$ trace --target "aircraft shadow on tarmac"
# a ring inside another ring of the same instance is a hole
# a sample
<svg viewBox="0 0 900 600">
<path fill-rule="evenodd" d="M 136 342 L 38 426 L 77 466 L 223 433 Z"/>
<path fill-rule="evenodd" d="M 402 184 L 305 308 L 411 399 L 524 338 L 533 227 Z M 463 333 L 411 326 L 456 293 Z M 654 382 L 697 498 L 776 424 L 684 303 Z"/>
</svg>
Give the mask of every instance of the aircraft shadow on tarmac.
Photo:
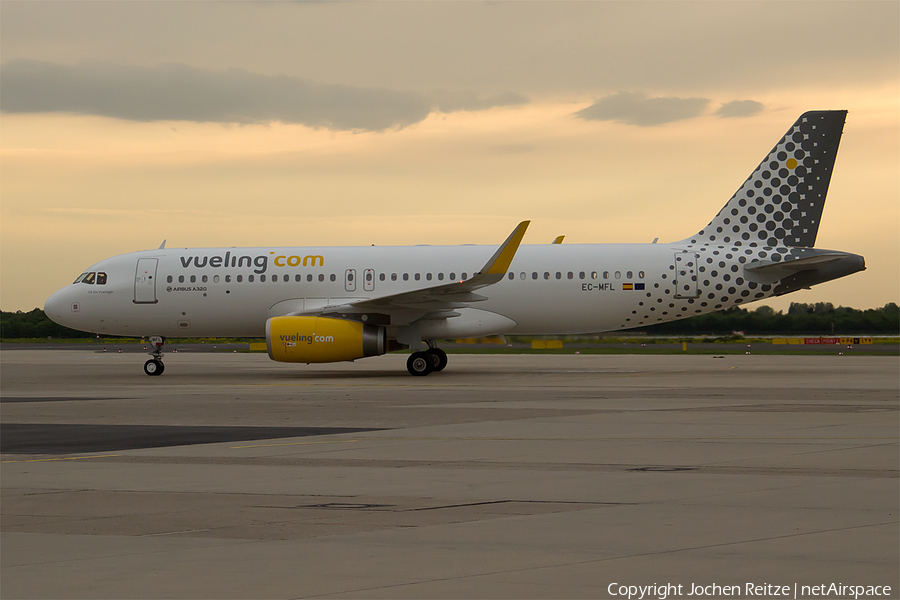
<svg viewBox="0 0 900 600">
<path fill-rule="evenodd" d="M 1 423 L 0 428 L 0 452 L 8 454 L 67 454 L 101 452 L 202 444 L 357 433 L 383 430 L 375 428 L 211 426 L 114 425 L 68 424 Z"/>
</svg>

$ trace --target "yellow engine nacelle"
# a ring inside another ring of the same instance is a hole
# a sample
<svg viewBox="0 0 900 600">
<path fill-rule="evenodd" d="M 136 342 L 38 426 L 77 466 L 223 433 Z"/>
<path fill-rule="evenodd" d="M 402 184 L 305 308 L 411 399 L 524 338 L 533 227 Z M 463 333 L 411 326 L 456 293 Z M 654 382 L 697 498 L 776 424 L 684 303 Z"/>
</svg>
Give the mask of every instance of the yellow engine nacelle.
<svg viewBox="0 0 900 600">
<path fill-rule="evenodd" d="M 269 318 L 266 327 L 266 340 L 269 357 L 273 360 L 283 362 L 316 363 L 345 361 L 384 354 L 387 346 L 385 328 L 353 321 L 323 317 L 307 316 L 284 316 Z"/>
</svg>

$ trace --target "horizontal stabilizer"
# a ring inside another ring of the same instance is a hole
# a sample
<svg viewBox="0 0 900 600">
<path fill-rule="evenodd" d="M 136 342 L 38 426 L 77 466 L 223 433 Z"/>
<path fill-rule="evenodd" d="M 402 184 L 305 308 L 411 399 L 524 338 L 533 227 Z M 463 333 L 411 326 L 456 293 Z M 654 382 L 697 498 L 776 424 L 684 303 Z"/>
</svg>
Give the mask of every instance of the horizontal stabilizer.
<svg viewBox="0 0 900 600">
<path fill-rule="evenodd" d="M 846 253 L 838 252 L 827 252 L 802 258 L 778 262 L 770 261 L 756 261 L 745 265 L 745 271 L 761 275 L 768 275 L 773 276 L 777 279 L 803 270 L 807 270 L 822 264 L 836 261 L 846 256 Z"/>
<path fill-rule="evenodd" d="M 747 280 L 762 284 L 777 284 L 774 290 L 776 295 L 780 295 L 845 276 L 865 269 L 865 261 L 863 257 L 855 254 L 827 250 L 805 249 L 791 251 L 799 253 L 799 257 L 791 259 L 790 254 L 781 261 L 754 261 L 744 266 L 744 273 Z"/>
</svg>

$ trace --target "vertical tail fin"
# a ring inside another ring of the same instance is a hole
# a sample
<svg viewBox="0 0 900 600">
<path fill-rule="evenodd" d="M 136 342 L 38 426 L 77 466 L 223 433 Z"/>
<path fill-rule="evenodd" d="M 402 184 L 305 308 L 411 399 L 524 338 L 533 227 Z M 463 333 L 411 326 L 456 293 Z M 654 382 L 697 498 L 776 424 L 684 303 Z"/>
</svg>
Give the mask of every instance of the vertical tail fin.
<svg viewBox="0 0 900 600">
<path fill-rule="evenodd" d="M 702 230 L 684 241 L 693 244 L 762 247 L 788 246 L 793 247 L 814 247 L 815 241 L 847 112 L 846 110 L 805 112 L 798 119 L 712 221 Z"/>
</svg>

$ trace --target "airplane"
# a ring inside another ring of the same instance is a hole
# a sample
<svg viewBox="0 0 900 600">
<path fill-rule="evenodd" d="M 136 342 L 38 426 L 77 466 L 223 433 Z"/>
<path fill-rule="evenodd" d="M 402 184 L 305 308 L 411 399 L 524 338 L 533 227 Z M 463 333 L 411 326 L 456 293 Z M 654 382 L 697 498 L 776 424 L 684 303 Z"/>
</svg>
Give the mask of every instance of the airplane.
<svg viewBox="0 0 900 600">
<path fill-rule="evenodd" d="M 436 341 L 449 338 L 503 335 L 560 335 L 619 331 L 721 310 L 803 289 L 866 269 L 863 256 L 814 247 L 847 111 L 810 111 L 801 115 L 714 218 L 695 234 L 677 242 L 641 244 L 521 244 L 530 221 L 522 221 L 499 247 L 490 246 L 165 248 L 130 253 L 99 261 L 46 301 L 45 314 L 59 325 L 92 333 L 149 338 L 152 348 L 143 372 L 154 377 L 163 373 L 164 339 L 183 337 L 265 337 L 269 357 L 275 361 L 301 363 L 349 361 L 411 347 L 406 369 L 417 377 L 444 370 L 449 360 Z"/>
</svg>

